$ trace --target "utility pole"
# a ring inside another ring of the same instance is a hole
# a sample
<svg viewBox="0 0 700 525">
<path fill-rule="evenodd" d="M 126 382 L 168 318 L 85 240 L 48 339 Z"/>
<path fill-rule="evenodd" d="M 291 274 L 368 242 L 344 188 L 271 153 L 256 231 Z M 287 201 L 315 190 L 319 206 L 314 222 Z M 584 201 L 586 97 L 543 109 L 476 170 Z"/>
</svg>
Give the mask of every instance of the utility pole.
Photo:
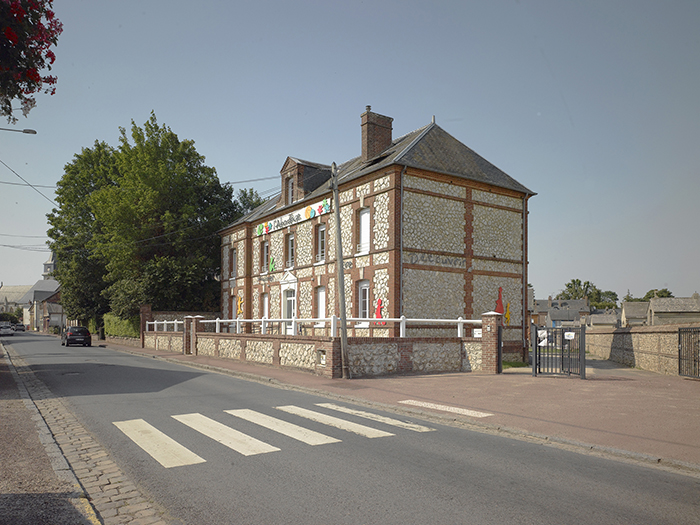
<svg viewBox="0 0 700 525">
<path fill-rule="evenodd" d="M 339 293 L 341 344 L 341 356 L 342 378 L 346 379 L 350 378 L 350 373 L 348 364 L 347 347 L 347 334 L 345 297 L 344 276 L 340 214 L 338 170 L 334 161 L 331 166 L 331 177 L 333 193 L 333 203 L 335 215 L 336 229 L 336 265 Z"/>
</svg>

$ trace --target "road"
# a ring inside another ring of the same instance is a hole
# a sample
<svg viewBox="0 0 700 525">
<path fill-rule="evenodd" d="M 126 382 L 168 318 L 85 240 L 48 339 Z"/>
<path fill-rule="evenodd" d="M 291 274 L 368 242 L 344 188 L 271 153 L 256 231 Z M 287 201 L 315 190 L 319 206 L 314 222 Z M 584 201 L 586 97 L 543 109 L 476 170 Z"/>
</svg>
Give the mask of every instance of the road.
<svg viewBox="0 0 700 525">
<path fill-rule="evenodd" d="M 60 396 L 87 431 L 97 440 L 124 472 L 146 494 L 167 511 L 171 523 L 262 524 L 497 524 L 700 523 L 700 479 L 558 449 L 390 414 L 344 402 L 97 347 L 61 347 L 57 338 L 21 333 L 5 340 L 55 396 Z"/>
</svg>

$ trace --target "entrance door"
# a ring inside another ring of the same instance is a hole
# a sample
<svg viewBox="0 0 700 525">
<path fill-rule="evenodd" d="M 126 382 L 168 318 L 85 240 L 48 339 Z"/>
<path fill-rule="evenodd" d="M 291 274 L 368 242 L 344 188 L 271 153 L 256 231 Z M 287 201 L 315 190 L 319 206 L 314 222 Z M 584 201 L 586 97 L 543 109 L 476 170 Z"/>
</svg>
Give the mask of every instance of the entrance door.
<svg viewBox="0 0 700 525">
<path fill-rule="evenodd" d="M 565 328 L 538 328 L 532 324 L 531 333 L 532 372 L 533 376 L 542 375 L 578 375 L 581 379 L 585 379 L 585 326 Z"/>
</svg>

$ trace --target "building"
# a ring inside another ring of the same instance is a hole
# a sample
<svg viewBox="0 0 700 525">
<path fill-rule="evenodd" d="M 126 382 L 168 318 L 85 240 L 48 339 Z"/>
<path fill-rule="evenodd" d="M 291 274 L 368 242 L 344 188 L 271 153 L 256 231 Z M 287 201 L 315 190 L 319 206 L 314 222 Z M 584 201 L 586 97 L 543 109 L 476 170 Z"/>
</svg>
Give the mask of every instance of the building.
<svg viewBox="0 0 700 525">
<path fill-rule="evenodd" d="M 591 307 L 587 298 L 581 299 L 554 299 L 550 296 L 545 300 L 535 300 L 534 309 L 532 316 L 532 320 L 536 325 L 546 327 L 579 326 L 586 323 L 586 319 L 591 313 Z"/>
<path fill-rule="evenodd" d="M 631 301 L 622 303 L 621 324 L 622 327 L 642 326 L 647 325 L 649 308 L 650 303 L 647 301 Z"/>
<path fill-rule="evenodd" d="M 339 203 L 333 200 L 330 165 L 287 157 L 281 170 L 281 193 L 220 232 L 222 249 L 222 308 L 224 317 L 248 319 L 323 319 L 340 313 L 336 248 L 340 236 L 342 251 L 346 317 L 359 319 L 350 323 L 350 337 L 390 337 L 398 334 L 396 323 L 375 320 L 382 318 L 437 319 L 479 319 L 482 313 L 496 310 L 504 314 L 504 352 L 521 354 L 527 347 L 527 222 L 529 198 L 535 194 L 443 130 L 435 122 L 393 140 L 393 118 L 374 113 L 369 106 L 361 116 L 361 155 L 338 166 Z M 410 324 L 410 337 L 455 335 L 455 329 L 425 324 Z M 328 325 L 320 322 L 304 328 L 314 335 L 327 335 Z M 336 235 L 335 207 L 339 205 L 341 236 Z"/>
<path fill-rule="evenodd" d="M 700 323 L 700 295 L 696 292 L 691 297 L 685 298 L 663 298 L 655 297 L 650 299 L 648 313 L 647 324 L 651 326 L 658 325 L 693 323 Z"/>
</svg>

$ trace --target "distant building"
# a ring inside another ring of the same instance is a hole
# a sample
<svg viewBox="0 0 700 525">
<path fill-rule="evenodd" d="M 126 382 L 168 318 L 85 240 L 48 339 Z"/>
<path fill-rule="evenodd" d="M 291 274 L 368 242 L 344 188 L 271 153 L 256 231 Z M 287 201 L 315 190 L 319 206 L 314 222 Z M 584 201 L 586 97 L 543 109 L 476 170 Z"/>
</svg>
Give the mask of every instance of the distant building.
<svg viewBox="0 0 700 525">
<path fill-rule="evenodd" d="M 696 323 L 700 322 L 700 296 L 697 292 L 688 298 L 663 298 L 655 297 L 651 299 L 649 303 L 648 318 L 647 325 L 654 325 Z"/>
<path fill-rule="evenodd" d="M 621 327 L 630 327 L 647 325 L 648 321 L 648 316 L 650 303 L 646 301 L 631 301 L 622 303 L 621 322 Z"/>
<path fill-rule="evenodd" d="M 586 317 L 590 315 L 591 309 L 588 299 L 554 299 L 550 296 L 545 300 L 535 300 L 534 305 L 534 311 L 532 315 L 532 320 L 536 325 L 546 327 L 571 326 L 579 326 L 586 323 Z"/>
<path fill-rule="evenodd" d="M 0 283 L 0 312 L 7 313 L 13 312 L 18 308 L 22 308 L 26 305 L 22 303 L 23 297 L 31 290 L 32 286 L 30 285 L 8 286 Z"/>
</svg>

